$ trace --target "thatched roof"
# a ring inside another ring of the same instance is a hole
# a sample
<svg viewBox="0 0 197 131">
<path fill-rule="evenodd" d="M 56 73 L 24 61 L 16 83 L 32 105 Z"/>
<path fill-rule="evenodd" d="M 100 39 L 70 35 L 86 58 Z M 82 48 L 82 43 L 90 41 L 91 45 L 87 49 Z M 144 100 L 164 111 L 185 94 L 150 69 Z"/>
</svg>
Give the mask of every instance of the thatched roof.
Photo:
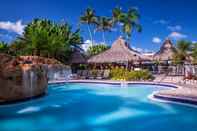
<svg viewBox="0 0 197 131">
<path fill-rule="evenodd" d="M 74 64 L 83 64 L 87 62 L 87 60 L 84 54 L 79 51 L 81 50 L 77 50 L 73 51 L 73 53 L 71 55 L 69 63 Z"/>
<path fill-rule="evenodd" d="M 176 49 L 173 45 L 170 39 L 166 39 L 165 41 L 158 52 L 154 54 L 153 58 L 154 60 L 163 61 L 172 60 L 173 56 L 173 54 L 176 50 Z"/>
<path fill-rule="evenodd" d="M 142 59 L 138 53 L 138 52 L 135 51 L 130 49 L 128 45 L 125 40 L 121 37 L 119 38 L 113 43 L 111 48 L 99 54 L 92 57 L 88 60 L 88 63 L 116 63 L 133 62 L 140 61 Z"/>
</svg>

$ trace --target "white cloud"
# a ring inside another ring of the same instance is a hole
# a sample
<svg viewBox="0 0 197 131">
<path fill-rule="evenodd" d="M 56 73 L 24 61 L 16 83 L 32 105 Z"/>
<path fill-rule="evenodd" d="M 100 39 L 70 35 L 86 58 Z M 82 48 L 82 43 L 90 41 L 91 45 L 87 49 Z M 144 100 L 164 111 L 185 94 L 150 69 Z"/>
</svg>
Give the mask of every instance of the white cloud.
<svg viewBox="0 0 197 131">
<path fill-rule="evenodd" d="M 144 51 L 142 50 L 144 49 L 136 47 L 132 46 L 131 48 L 136 51 L 140 52 L 140 53 Z"/>
<path fill-rule="evenodd" d="M 0 29 L 1 29 L 14 32 L 20 35 L 22 35 L 25 25 L 23 25 L 21 20 L 19 20 L 15 22 L 6 21 L 8 22 L 2 21 L 0 23 Z"/>
<path fill-rule="evenodd" d="M 132 46 L 131 48 L 136 51 L 141 52 L 139 53 L 144 53 L 153 52 L 147 49 L 143 49 L 138 47 Z"/>
<path fill-rule="evenodd" d="M 192 43 L 197 43 L 197 41 L 192 41 Z"/>
<path fill-rule="evenodd" d="M 98 43 L 94 41 L 93 40 L 93 44 L 91 40 L 87 40 L 84 42 L 85 43 L 81 45 L 82 49 L 85 51 L 89 50 L 87 49 L 92 45 L 90 44 L 96 45 L 101 44 L 105 44 L 102 42 Z"/>
<path fill-rule="evenodd" d="M 157 44 L 161 43 L 162 40 L 158 37 L 153 37 L 152 42 Z"/>
<path fill-rule="evenodd" d="M 157 20 L 152 23 L 156 24 L 160 24 L 165 25 L 169 23 L 167 20 L 161 19 L 162 20 Z"/>
<path fill-rule="evenodd" d="M 85 43 L 81 45 L 82 49 L 85 51 L 87 51 L 89 47 L 90 47 L 92 43 L 91 40 L 87 40 L 84 42 Z M 136 51 L 140 52 L 141 53 L 148 53 L 153 52 L 147 49 L 137 48 L 139 47 L 132 46 L 131 48 Z M 93 42 L 93 45 L 104 44 L 103 42 Z"/>
<path fill-rule="evenodd" d="M 92 40 L 87 40 L 84 42 L 85 43 L 81 45 L 81 46 L 84 51 L 87 51 L 89 47 L 90 47 L 92 42 L 90 41 Z"/>
<path fill-rule="evenodd" d="M 167 26 L 167 30 L 168 29 L 171 31 L 178 31 L 182 30 L 182 26 L 178 25 L 174 25 L 176 26 Z"/>
<path fill-rule="evenodd" d="M 173 32 L 169 34 L 169 37 L 175 40 L 177 40 L 187 38 L 187 35 L 177 32 Z"/>
</svg>

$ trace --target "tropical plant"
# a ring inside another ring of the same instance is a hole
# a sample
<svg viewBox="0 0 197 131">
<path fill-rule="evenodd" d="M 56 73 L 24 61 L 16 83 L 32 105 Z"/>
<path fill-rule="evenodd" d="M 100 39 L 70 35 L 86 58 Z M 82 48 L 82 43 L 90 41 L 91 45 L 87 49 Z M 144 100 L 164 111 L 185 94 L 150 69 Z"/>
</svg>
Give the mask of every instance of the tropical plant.
<svg viewBox="0 0 197 131">
<path fill-rule="evenodd" d="M 27 46 L 24 42 L 18 39 L 17 39 L 11 43 L 10 46 L 9 53 L 14 56 L 26 55 L 25 54 L 26 50 L 26 46 Z"/>
<path fill-rule="evenodd" d="M 97 18 L 97 23 L 96 21 L 97 26 L 96 30 L 99 31 L 101 31 L 103 35 L 103 40 L 104 44 L 106 44 L 105 33 L 107 31 L 111 31 L 111 30 L 113 26 L 113 22 L 111 18 L 103 16 Z"/>
<path fill-rule="evenodd" d="M 193 43 L 192 52 L 193 63 L 196 64 L 197 64 L 197 43 Z"/>
<path fill-rule="evenodd" d="M 95 11 L 91 8 L 87 8 L 83 15 L 80 17 L 80 23 L 85 24 L 87 24 L 88 31 L 90 36 L 91 41 L 91 45 L 93 45 L 93 37 L 91 29 L 91 25 L 95 25 L 97 20 L 97 18 L 95 14 Z"/>
<path fill-rule="evenodd" d="M 9 47 L 7 43 L 0 41 L 0 53 L 9 53 Z"/>
<path fill-rule="evenodd" d="M 115 24 L 120 22 L 122 18 L 123 14 L 123 13 L 120 7 L 115 7 L 112 11 L 112 15 L 113 23 Z"/>
<path fill-rule="evenodd" d="M 112 13 L 113 23 L 115 27 L 117 26 L 122 27 L 122 31 L 126 37 L 129 42 L 132 33 L 135 28 L 138 32 L 140 32 L 142 31 L 142 28 L 140 24 L 139 25 L 139 20 L 140 16 L 138 10 L 135 8 L 129 8 L 128 12 L 123 12 L 120 7 L 117 7 L 113 9 Z"/>
<path fill-rule="evenodd" d="M 130 81 L 134 80 L 132 81 L 147 80 L 152 80 L 153 78 L 152 74 L 147 70 L 131 71 L 128 70 L 124 68 L 115 67 L 117 68 L 113 68 L 110 72 L 110 76 L 112 80 L 119 80 Z"/>
<path fill-rule="evenodd" d="M 17 53 L 25 55 L 33 55 L 49 57 L 55 58 L 63 62 L 67 61 L 71 53 L 73 47 L 74 48 L 78 46 L 78 45 L 82 43 L 82 39 L 80 36 L 80 30 L 76 30 L 75 32 L 72 32 L 72 28 L 66 23 L 55 23 L 49 20 L 38 19 L 34 19 L 33 21 L 26 26 L 24 32 L 23 36 L 19 37 L 16 41 L 14 45 L 12 45 L 12 48 L 20 49 L 21 47 L 21 52 L 15 52 Z"/>
<path fill-rule="evenodd" d="M 121 34 L 121 24 L 122 26 L 121 20 L 123 17 L 123 13 L 121 8 L 119 7 L 115 7 L 112 11 L 112 15 L 113 25 L 114 25 L 116 29 L 117 26 L 119 31 Z"/>
<path fill-rule="evenodd" d="M 176 48 L 176 52 L 174 52 L 173 57 L 173 63 L 176 64 L 183 64 L 187 59 L 188 61 L 189 55 L 189 53 L 187 52 L 191 51 L 191 42 L 189 41 L 181 40 L 177 42 Z"/>
<path fill-rule="evenodd" d="M 128 41 L 130 40 L 131 34 L 133 30 L 134 29 L 135 29 L 139 32 L 143 31 L 142 30 L 142 28 L 140 24 L 139 25 L 139 20 L 140 16 L 137 9 L 133 8 L 130 8 L 127 13 L 123 13 L 122 16 L 121 20 L 120 21 L 123 25 L 123 29 L 122 27 L 123 34 L 124 32 Z"/>
<path fill-rule="evenodd" d="M 94 45 L 89 47 L 87 51 L 88 55 L 91 56 L 96 55 L 100 53 L 106 51 L 104 50 L 110 49 L 108 48 L 110 47 L 105 44 L 101 44 L 97 45 Z"/>
</svg>

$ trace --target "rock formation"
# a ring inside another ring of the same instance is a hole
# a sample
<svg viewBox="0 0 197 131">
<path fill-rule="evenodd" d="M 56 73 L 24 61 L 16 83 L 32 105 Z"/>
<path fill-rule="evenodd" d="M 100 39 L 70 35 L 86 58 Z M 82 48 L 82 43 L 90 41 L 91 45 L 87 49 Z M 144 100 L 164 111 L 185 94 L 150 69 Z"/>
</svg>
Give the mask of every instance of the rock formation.
<svg viewBox="0 0 197 131">
<path fill-rule="evenodd" d="M 33 56 L 28 56 L 14 57 L 4 54 L 0 54 L 0 103 L 3 102 L 9 102 L 27 99 L 30 98 L 44 94 L 47 88 L 48 83 L 47 78 L 48 80 L 47 76 L 49 68 L 48 67 L 52 68 L 54 64 L 54 67 L 59 67 L 63 66 L 61 63 L 53 59 L 49 59 L 41 57 Z"/>
</svg>

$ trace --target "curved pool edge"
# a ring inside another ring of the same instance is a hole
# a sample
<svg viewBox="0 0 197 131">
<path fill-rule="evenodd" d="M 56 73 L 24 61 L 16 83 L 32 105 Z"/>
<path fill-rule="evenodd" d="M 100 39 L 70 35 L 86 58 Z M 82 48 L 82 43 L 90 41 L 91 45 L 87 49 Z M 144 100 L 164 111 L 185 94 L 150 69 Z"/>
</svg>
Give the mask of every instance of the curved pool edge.
<svg viewBox="0 0 197 131">
<path fill-rule="evenodd" d="M 156 92 L 154 92 L 148 96 L 151 100 L 162 102 L 164 102 L 180 104 L 184 105 L 197 107 L 197 100 L 195 99 L 188 98 L 184 97 L 178 97 L 167 95 L 160 95 L 158 91 Z M 59 81 L 53 81 L 48 83 L 51 84 L 55 84 L 72 83 L 87 83 L 104 84 L 110 84 L 119 85 L 123 82 L 119 81 L 103 80 L 70 80 L 64 81 L 66 80 L 63 80 Z M 182 86 L 172 83 L 161 83 L 150 81 L 124 81 L 124 83 L 129 84 L 140 84 L 151 85 L 155 85 L 171 87 L 173 89 L 178 89 L 183 88 Z"/>
<path fill-rule="evenodd" d="M 51 84 L 57 84 L 72 83 L 86 83 L 101 84 L 107 84 L 120 85 L 121 83 L 128 84 L 142 84 L 151 85 L 166 86 L 174 88 L 182 88 L 181 86 L 171 83 L 166 83 L 149 81 L 120 81 L 104 80 L 60 80 L 56 81 L 50 81 L 48 82 L 49 86 Z"/>
<path fill-rule="evenodd" d="M 173 103 L 185 105 L 195 107 L 197 108 L 197 100 L 195 99 L 184 97 L 180 97 L 167 95 L 163 95 L 159 94 L 158 90 L 157 92 L 153 92 L 152 94 L 148 96 L 149 98 L 149 99 L 158 101 L 163 102 Z"/>
</svg>

